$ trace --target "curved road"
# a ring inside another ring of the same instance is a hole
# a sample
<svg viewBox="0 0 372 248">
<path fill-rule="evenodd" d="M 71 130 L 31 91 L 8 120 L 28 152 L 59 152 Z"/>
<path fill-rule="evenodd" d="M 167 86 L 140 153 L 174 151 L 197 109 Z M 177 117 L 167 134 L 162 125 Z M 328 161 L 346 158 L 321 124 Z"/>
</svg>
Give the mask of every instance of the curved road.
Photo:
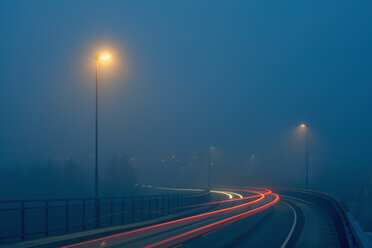
<svg viewBox="0 0 372 248">
<path fill-rule="evenodd" d="M 224 194 L 230 199 L 191 206 L 186 208 L 196 208 L 209 205 L 208 211 L 190 216 L 140 228 L 125 232 L 67 245 L 61 247 L 145 247 L 149 248 L 156 247 L 296 247 L 339 247 L 337 234 L 329 216 L 317 207 L 300 199 L 284 196 L 279 196 L 267 189 L 250 188 L 240 189 L 221 189 L 211 193 Z"/>
</svg>

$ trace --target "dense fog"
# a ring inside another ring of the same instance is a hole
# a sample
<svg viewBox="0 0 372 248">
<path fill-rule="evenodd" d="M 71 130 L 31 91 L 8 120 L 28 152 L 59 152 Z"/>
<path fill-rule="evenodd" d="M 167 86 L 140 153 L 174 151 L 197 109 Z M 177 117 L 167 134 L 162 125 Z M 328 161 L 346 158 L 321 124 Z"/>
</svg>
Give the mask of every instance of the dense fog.
<svg viewBox="0 0 372 248">
<path fill-rule="evenodd" d="M 309 147 L 309 184 L 311 188 L 332 193 L 344 201 L 371 201 L 372 182 L 371 149 L 372 130 L 371 101 L 372 79 L 371 61 L 372 19 L 370 2 L 324 1 L 291 1 L 291 8 L 277 1 L 117 1 L 0 1 L 0 46 L 2 57 L 0 61 L 0 199 L 92 197 L 94 190 L 95 118 L 95 55 L 104 50 L 112 53 L 112 62 L 99 66 L 98 101 L 98 131 L 99 195 L 114 196 L 141 194 L 139 185 L 208 188 L 208 167 L 211 162 L 211 187 L 237 186 L 304 187 L 306 171 L 306 134 L 298 128 L 302 122 L 307 125 Z"/>
</svg>

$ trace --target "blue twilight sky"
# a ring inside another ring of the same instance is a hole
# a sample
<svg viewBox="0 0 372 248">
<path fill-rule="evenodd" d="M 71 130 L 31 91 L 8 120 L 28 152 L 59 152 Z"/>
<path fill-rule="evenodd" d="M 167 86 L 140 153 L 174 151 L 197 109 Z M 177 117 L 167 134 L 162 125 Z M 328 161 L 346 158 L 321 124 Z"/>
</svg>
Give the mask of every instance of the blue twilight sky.
<svg viewBox="0 0 372 248">
<path fill-rule="evenodd" d="M 361 171 L 371 172 L 372 108 L 372 26 L 372 1 L 198 1 L 28 1 L 2 0 L 0 4 L 0 46 L 2 58 L 0 62 L 0 155 L 4 158 L 48 157 L 60 153 L 83 159 L 90 158 L 94 151 L 94 52 L 102 48 L 114 51 L 112 64 L 100 67 L 99 104 L 100 145 L 103 158 L 114 152 L 126 152 L 140 156 L 155 156 L 172 153 L 186 155 L 203 153 L 213 144 L 226 154 L 235 158 L 238 164 L 254 153 L 265 162 L 266 170 L 294 169 L 302 159 L 291 139 L 292 132 L 300 122 L 307 122 L 310 127 L 310 157 L 315 173 L 330 176 L 336 169 L 340 174 L 340 180 L 352 174 L 357 177 Z"/>
</svg>

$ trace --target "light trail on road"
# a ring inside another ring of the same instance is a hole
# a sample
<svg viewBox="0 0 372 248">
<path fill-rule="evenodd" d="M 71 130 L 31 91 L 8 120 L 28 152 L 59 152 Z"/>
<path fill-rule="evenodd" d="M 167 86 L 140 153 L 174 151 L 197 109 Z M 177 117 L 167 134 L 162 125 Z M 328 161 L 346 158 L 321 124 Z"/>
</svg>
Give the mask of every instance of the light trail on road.
<svg viewBox="0 0 372 248">
<path fill-rule="evenodd" d="M 212 193 L 220 193 L 225 194 L 229 196 L 229 199 L 232 199 L 233 197 L 233 195 L 235 195 L 239 197 L 239 198 L 243 198 L 244 197 L 240 194 L 234 192 L 220 191 L 214 190 L 209 191 Z"/>
<path fill-rule="evenodd" d="M 106 247 L 112 245 L 116 245 L 125 242 L 130 239 L 145 237 L 150 234 L 154 234 L 160 231 L 164 231 L 171 230 L 177 227 L 184 226 L 190 223 L 197 223 L 202 220 L 209 219 L 213 220 L 213 222 L 167 238 L 157 242 L 144 246 L 149 248 L 156 247 L 167 247 L 172 246 L 223 227 L 248 216 L 262 211 L 276 204 L 279 200 L 279 196 L 266 189 L 227 189 L 225 190 L 219 190 L 238 197 L 237 199 L 231 199 L 187 206 L 185 207 L 196 207 L 214 204 L 229 203 L 237 202 L 238 205 L 226 207 L 216 210 L 178 219 L 144 227 L 116 234 L 90 240 L 64 246 L 64 248 L 71 247 Z M 251 195 L 244 197 L 235 191 L 240 192 L 248 193 Z M 224 213 L 233 214 L 232 216 L 221 217 Z M 250 206 L 254 209 L 248 209 L 243 212 L 240 211 Z M 215 221 L 211 218 L 214 218 L 217 217 Z M 237 210 L 239 212 L 234 214 Z"/>
<path fill-rule="evenodd" d="M 199 228 L 194 229 L 190 231 L 167 239 L 144 247 L 146 248 L 163 247 L 169 247 L 186 241 L 204 234 L 215 230 L 223 227 L 239 220 L 253 214 L 264 210 L 275 204 L 279 201 L 279 195 L 273 194 L 275 198 L 273 201 L 264 205 L 248 211 L 233 216 L 204 226 Z"/>
</svg>

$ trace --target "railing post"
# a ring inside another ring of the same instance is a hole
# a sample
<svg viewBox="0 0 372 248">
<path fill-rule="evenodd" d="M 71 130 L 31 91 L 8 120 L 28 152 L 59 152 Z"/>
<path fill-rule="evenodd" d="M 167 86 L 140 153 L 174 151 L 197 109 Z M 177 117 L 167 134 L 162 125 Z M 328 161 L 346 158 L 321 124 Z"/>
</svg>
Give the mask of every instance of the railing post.
<svg viewBox="0 0 372 248">
<path fill-rule="evenodd" d="M 45 203 L 45 236 L 48 236 L 49 232 L 48 233 L 49 229 L 49 213 L 48 215 L 49 207 L 48 200 L 46 200 Z"/>
<path fill-rule="evenodd" d="M 143 220 L 144 214 L 144 205 L 143 201 L 144 197 L 142 196 L 141 195 L 140 200 L 141 208 L 140 206 L 141 210 L 141 222 Z"/>
<path fill-rule="evenodd" d="M 95 200 L 95 227 L 98 228 L 100 227 L 100 199 L 96 197 Z"/>
<path fill-rule="evenodd" d="M 170 203 L 170 199 L 171 195 L 168 195 L 168 211 L 167 211 L 169 215 L 170 213 L 170 205 L 171 207 Z"/>
<path fill-rule="evenodd" d="M 172 212 L 173 197 L 173 195 L 169 195 L 168 199 L 169 203 L 168 204 L 169 214 L 173 213 Z"/>
<path fill-rule="evenodd" d="M 163 194 L 161 197 L 161 211 L 164 216 L 165 213 L 165 197 Z"/>
<path fill-rule="evenodd" d="M 132 197 L 132 209 L 131 213 L 132 217 L 132 223 L 136 222 L 135 221 L 135 197 Z"/>
<path fill-rule="evenodd" d="M 179 195 L 177 195 L 176 200 L 176 206 L 177 204 L 176 209 L 178 213 L 179 211 L 180 199 Z"/>
<path fill-rule="evenodd" d="M 157 217 L 158 215 L 159 217 L 159 196 L 156 196 L 155 200 L 156 198 L 156 211 L 155 209 L 156 213 L 155 211 Z"/>
<path fill-rule="evenodd" d="M 86 224 L 86 202 L 84 198 L 82 201 L 82 230 L 85 230 Z"/>
<path fill-rule="evenodd" d="M 177 212 L 178 206 L 177 204 L 179 203 L 177 203 L 178 199 L 178 195 L 175 195 L 174 198 L 174 211 Z"/>
<path fill-rule="evenodd" d="M 122 224 L 126 223 L 125 222 L 125 198 L 122 198 Z"/>
<path fill-rule="evenodd" d="M 69 201 L 67 200 L 65 200 L 65 228 L 66 234 L 69 230 Z"/>
<path fill-rule="evenodd" d="M 176 212 L 176 195 L 172 195 L 172 208 L 171 206 L 173 213 Z"/>
<path fill-rule="evenodd" d="M 21 239 L 24 240 L 25 236 L 25 205 L 24 201 L 21 201 Z"/>
<path fill-rule="evenodd" d="M 151 202 L 152 198 L 153 197 L 149 196 L 149 202 L 148 207 L 149 205 L 148 215 L 148 219 L 151 219 L 151 209 L 152 205 Z"/>
<path fill-rule="evenodd" d="M 114 202 L 112 197 L 110 200 L 110 214 L 111 212 L 110 217 L 110 224 L 112 227 L 113 223 L 113 212 Z"/>
</svg>

